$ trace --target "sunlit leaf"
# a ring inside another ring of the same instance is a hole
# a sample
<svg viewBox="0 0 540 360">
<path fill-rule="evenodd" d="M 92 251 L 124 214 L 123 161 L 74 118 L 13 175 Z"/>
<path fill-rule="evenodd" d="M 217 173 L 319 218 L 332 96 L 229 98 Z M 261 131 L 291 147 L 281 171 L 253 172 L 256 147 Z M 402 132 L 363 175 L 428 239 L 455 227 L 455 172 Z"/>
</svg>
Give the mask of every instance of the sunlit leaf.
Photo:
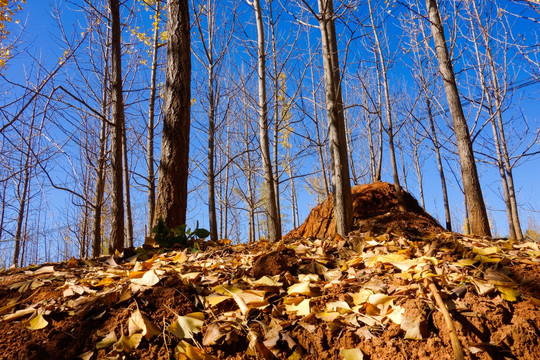
<svg viewBox="0 0 540 360">
<path fill-rule="evenodd" d="M 200 332 L 204 322 L 204 314 L 201 312 L 196 312 L 183 316 L 177 316 L 177 319 L 167 328 L 167 332 L 168 331 L 176 336 L 180 339 L 192 339 L 193 335 Z"/>
<path fill-rule="evenodd" d="M 114 350 L 121 352 L 130 353 L 136 349 L 139 345 L 142 339 L 143 335 L 140 333 L 136 334 L 128 335 L 122 335 L 120 339 L 114 344 Z"/>
<path fill-rule="evenodd" d="M 35 275 L 51 273 L 54 273 L 55 271 L 54 267 L 52 265 L 50 266 L 44 266 L 37 270 L 32 273 Z"/>
<path fill-rule="evenodd" d="M 129 334 L 131 335 L 140 332 L 146 339 L 150 339 L 154 336 L 160 334 L 161 332 L 158 327 L 153 324 L 145 315 L 141 313 L 138 308 L 130 317 L 128 323 Z"/>
<path fill-rule="evenodd" d="M 481 248 L 477 247 L 473 247 L 472 251 L 477 254 L 486 256 L 496 254 L 500 252 L 500 249 L 496 246 L 491 246 L 493 247 Z"/>
<path fill-rule="evenodd" d="M 354 348 L 352 349 L 341 349 L 340 352 L 340 356 L 342 356 L 343 360 L 363 360 L 364 358 L 363 352 L 359 349 L 358 348 Z"/>
<path fill-rule="evenodd" d="M 501 286 L 497 286 L 497 288 L 501 294 L 501 296 L 504 300 L 512 302 L 517 301 L 517 297 L 519 296 L 519 293 L 516 288 L 512 287 Z"/>
<path fill-rule="evenodd" d="M 96 344 L 96 349 L 108 348 L 109 347 L 116 343 L 118 340 L 117 338 L 114 330 L 113 329 L 110 333 L 105 336 L 105 338 L 104 338 Z"/>
<path fill-rule="evenodd" d="M 310 299 L 303 299 L 301 302 L 296 305 L 293 304 L 289 305 L 285 305 L 287 313 L 288 312 L 294 312 L 299 316 L 306 316 L 310 314 Z"/>
<path fill-rule="evenodd" d="M 197 360 L 217 360 L 214 356 L 205 353 L 201 350 L 191 345 L 185 341 L 181 340 L 176 347 L 174 351 L 176 359 Z"/>
<path fill-rule="evenodd" d="M 131 282 L 138 285 L 151 287 L 152 286 L 156 285 L 160 280 L 155 271 L 156 270 L 149 270 L 139 279 L 132 279 Z"/>
<path fill-rule="evenodd" d="M 301 282 L 292 285 L 287 289 L 287 293 L 290 295 L 303 295 L 310 296 L 311 294 L 310 283 L 308 282 Z"/>
<path fill-rule="evenodd" d="M 37 330 L 45 328 L 48 324 L 48 323 L 49 322 L 44 319 L 42 314 L 38 314 L 38 315 L 34 317 L 29 320 L 23 322 L 23 323 L 27 329 L 32 330 Z"/>
</svg>

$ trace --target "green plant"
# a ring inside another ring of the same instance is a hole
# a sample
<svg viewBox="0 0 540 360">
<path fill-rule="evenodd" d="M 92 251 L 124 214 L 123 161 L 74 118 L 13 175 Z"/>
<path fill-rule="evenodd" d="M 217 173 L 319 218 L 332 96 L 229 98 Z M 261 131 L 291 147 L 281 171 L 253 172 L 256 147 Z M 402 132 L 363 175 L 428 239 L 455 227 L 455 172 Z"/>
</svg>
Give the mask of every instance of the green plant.
<svg viewBox="0 0 540 360">
<path fill-rule="evenodd" d="M 156 225 L 151 232 L 155 234 L 154 238 L 155 242 L 162 248 L 167 248 L 172 247 L 177 244 L 184 247 L 188 246 L 188 242 L 192 240 L 205 238 L 209 236 L 210 232 L 205 229 L 199 227 L 198 221 L 195 229 L 191 230 L 186 224 L 170 229 L 167 226 L 161 217 Z"/>
</svg>

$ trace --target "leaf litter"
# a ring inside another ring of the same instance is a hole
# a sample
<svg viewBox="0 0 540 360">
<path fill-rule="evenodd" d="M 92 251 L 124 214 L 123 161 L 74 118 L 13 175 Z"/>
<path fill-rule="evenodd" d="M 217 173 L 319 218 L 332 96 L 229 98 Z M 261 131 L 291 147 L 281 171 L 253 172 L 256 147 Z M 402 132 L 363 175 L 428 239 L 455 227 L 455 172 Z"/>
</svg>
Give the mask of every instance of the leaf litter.
<svg viewBox="0 0 540 360">
<path fill-rule="evenodd" d="M 459 359 L 457 348 L 465 359 L 536 359 L 540 351 L 540 327 L 539 244 L 533 242 L 483 238 L 430 229 L 412 234 L 391 227 L 376 233 L 361 228 L 344 238 L 331 235 L 325 239 L 291 237 L 274 244 L 263 241 L 252 244 L 240 244 L 200 242 L 201 251 L 194 253 L 179 249 L 167 251 L 147 246 L 128 250 L 121 257 L 104 257 L 85 261 L 72 258 L 66 262 L 25 269 L 12 269 L 0 275 L 0 359 L 278 359 Z"/>
</svg>

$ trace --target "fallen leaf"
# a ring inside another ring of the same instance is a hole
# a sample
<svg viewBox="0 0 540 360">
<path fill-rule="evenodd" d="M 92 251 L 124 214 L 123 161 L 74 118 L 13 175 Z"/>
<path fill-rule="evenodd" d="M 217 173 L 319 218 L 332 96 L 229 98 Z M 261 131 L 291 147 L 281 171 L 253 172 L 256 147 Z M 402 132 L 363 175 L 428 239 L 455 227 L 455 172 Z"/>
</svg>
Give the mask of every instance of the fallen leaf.
<svg viewBox="0 0 540 360">
<path fill-rule="evenodd" d="M 497 288 L 501 294 L 501 296 L 504 300 L 512 302 L 517 301 L 517 297 L 519 296 L 519 293 L 516 288 L 512 287 L 501 286 L 497 286 Z"/>
<path fill-rule="evenodd" d="M 479 295 L 485 295 L 491 292 L 495 289 L 495 286 L 486 281 L 478 279 L 471 279 L 471 281 L 474 285 Z"/>
<path fill-rule="evenodd" d="M 212 307 L 219 304 L 220 303 L 231 298 L 231 296 L 218 294 L 209 294 L 211 295 L 205 297 L 205 306 L 209 306 Z"/>
<path fill-rule="evenodd" d="M 108 348 L 109 347 L 116 343 L 118 340 L 114 331 L 113 329 L 110 333 L 105 336 L 102 340 L 97 343 L 96 344 L 96 349 Z"/>
<path fill-rule="evenodd" d="M 357 348 L 353 348 L 355 349 L 341 349 L 340 352 L 340 356 L 342 356 L 344 360 L 363 360 L 364 356 L 362 351 Z"/>
<path fill-rule="evenodd" d="M 92 356 L 93 358 L 94 351 L 86 351 L 88 352 L 83 353 L 78 356 L 79 359 L 86 360 L 91 360 Z"/>
<path fill-rule="evenodd" d="M 338 312 L 332 311 L 327 311 L 325 312 L 319 312 L 314 315 L 317 317 L 317 318 L 326 322 L 332 322 L 342 315 Z"/>
<path fill-rule="evenodd" d="M 199 360 L 217 360 L 213 355 L 207 354 L 183 340 L 181 340 L 176 347 L 174 351 L 176 359 Z"/>
<path fill-rule="evenodd" d="M 374 292 L 368 289 L 362 289 L 361 291 L 356 293 L 352 294 L 353 301 L 355 305 L 361 305 L 365 303 L 373 293 Z"/>
<path fill-rule="evenodd" d="M 253 281 L 253 284 L 257 286 L 261 286 L 278 287 L 282 286 L 282 283 L 279 282 L 267 276 L 263 276 L 255 281 Z"/>
<path fill-rule="evenodd" d="M 33 272 L 33 275 L 45 274 L 50 273 L 54 273 L 55 271 L 54 267 L 52 265 L 50 266 L 46 266 L 42 267 L 39 269 Z"/>
<path fill-rule="evenodd" d="M 497 246 L 493 246 L 491 247 L 481 248 L 477 247 L 473 247 L 472 251 L 477 254 L 485 256 L 490 255 L 496 254 L 500 252 L 500 250 Z"/>
<path fill-rule="evenodd" d="M 152 286 L 156 285 L 160 280 L 155 271 L 156 270 L 149 270 L 139 279 L 131 279 L 131 282 L 138 285 L 151 287 Z"/>
<path fill-rule="evenodd" d="M 37 330 L 45 328 L 48 324 L 48 322 L 43 318 L 42 314 L 38 314 L 38 315 L 28 320 L 23 322 L 23 324 L 27 329 L 32 330 Z"/>
<path fill-rule="evenodd" d="M 152 337 L 161 333 L 160 329 L 149 320 L 145 315 L 141 313 L 138 308 L 130 317 L 128 323 L 129 334 L 131 335 L 140 332 L 147 339 L 151 339 Z"/>
<path fill-rule="evenodd" d="M 391 312 L 386 314 L 386 317 L 396 324 L 400 326 L 402 319 L 402 315 L 404 314 L 405 310 L 405 309 L 400 306 L 391 305 Z"/>
<path fill-rule="evenodd" d="M 130 353 L 136 349 L 139 345 L 142 339 L 143 335 L 139 333 L 138 334 L 126 335 L 122 335 L 120 339 L 115 343 L 113 349 L 119 352 L 121 352 Z"/>
<path fill-rule="evenodd" d="M 225 335 L 225 333 L 221 331 L 221 327 L 217 324 L 216 323 L 212 323 L 205 328 L 205 330 L 203 338 L 203 343 L 202 341 L 203 346 L 211 346 L 217 344 L 219 340 L 223 338 Z"/>
<path fill-rule="evenodd" d="M 299 316 L 306 316 L 310 314 L 310 299 L 303 299 L 297 305 L 291 304 L 293 305 L 285 305 L 287 313 L 288 312 L 295 312 Z"/>
<path fill-rule="evenodd" d="M 311 292 L 310 283 L 308 282 L 301 282 L 292 285 L 287 289 L 287 293 L 290 295 L 302 295 L 311 296 Z"/>
<path fill-rule="evenodd" d="M 192 339 L 193 335 L 200 332 L 204 322 L 204 314 L 201 312 L 196 312 L 183 316 L 177 316 L 177 318 L 166 330 L 178 337 L 180 339 Z"/>
<path fill-rule="evenodd" d="M 352 311 L 348 303 L 344 301 L 335 301 L 327 303 L 326 307 L 326 311 L 330 312 L 335 311 L 342 314 L 345 313 L 350 312 Z"/>
<path fill-rule="evenodd" d="M 2 320 L 7 322 L 15 320 L 25 316 L 29 314 L 32 314 L 36 312 L 35 308 L 30 307 L 26 309 L 21 309 L 12 314 L 4 315 L 2 318 Z"/>
<path fill-rule="evenodd" d="M 400 327 L 406 332 L 404 336 L 405 339 L 422 340 L 423 338 L 421 331 L 421 319 L 412 317 L 402 316 Z"/>
<path fill-rule="evenodd" d="M 231 294 L 233 298 L 237 304 L 242 314 L 243 315 L 244 315 L 248 314 L 249 310 L 249 308 L 243 299 L 237 294 L 231 292 Z"/>
</svg>

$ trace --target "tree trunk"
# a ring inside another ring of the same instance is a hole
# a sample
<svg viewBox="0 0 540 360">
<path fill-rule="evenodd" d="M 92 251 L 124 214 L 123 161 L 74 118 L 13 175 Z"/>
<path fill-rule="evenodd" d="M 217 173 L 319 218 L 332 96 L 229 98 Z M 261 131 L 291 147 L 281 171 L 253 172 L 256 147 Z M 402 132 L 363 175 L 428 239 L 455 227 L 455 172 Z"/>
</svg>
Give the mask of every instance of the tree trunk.
<svg viewBox="0 0 540 360">
<path fill-rule="evenodd" d="M 509 227 L 509 236 L 513 239 L 518 239 L 522 237 L 521 230 L 520 231 L 519 237 L 515 230 L 520 227 L 514 223 L 514 216 L 512 203 L 510 198 L 509 183 L 503 159 L 502 140 L 500 136 L 504 135 L 504 131 L 499 131 L 498 125 L 502 126 L 502 102 L 496 68 L 492 54 L 490 40 L 487 31 L 482 22 L 481 16 L 475 3 L 471 3 L 474 10 L 474 18 L 471 15 L 470 22 L 473 38 L 473 43 L 475 51 L 478 69 L 477 72 L 487 103 L 487 107 L 490 118 L 497 157 L 496 164 L 500 174 Z M 485 65 L 482 60 L 482 56 L 480 52 L 480 45 L 485 49 L 485 57 L 488 64 L 491 75 L 491 88 L 488 83 L 487 75 L 484 73 Z M 474 20 L 478 23 L 484 44 L 479 44 L 479 37 L 476 33 Z"/>
<path fill-rule="evenodd" d="M 281 231 L 276 204 L 277 204 L 271 158 L 269 148 L 267 108 L 266 86 L 265 51 L 264 46 L 265 44 L 261 8 L 259 0 L 254 0 L 253 3 L 256 17 L 257 31 L 258 57 L 258 81 L 259 91 L 258 102 L 260 147 L 263 162 L 265 191 L 267 195 L 266 204 L 266 210 L 269 240 L 273 242 L 278 241 L 281 237 Z"/>
<path fill-rule="evenodd" d="M 107 151 L 107 127 L 106 120 L 107 116 L 108 68 L 108 48 L 105 54 L 104 77 L 102 85 L 101 114 L 102 117 L 100 127 L 99 152 L 96 174 L 94 198 L 95 203 L 94 208 L 93 236 L 92 255 L 93 257 L 97 257 L 101 255 L 102 247 L 102 218 L 102 213 L 105 183 L 105 174 Z"/>
<path fill-rule="evenodd" d="M 274 118 L 273 141 L 273 153 L 274 155 L 273 160 L 274 190 L 276 203 L 276 207 L 278 227 L 281 233 L 281 219 L 280 193 L 279 182 L 279 135 L 280 129 L 279 96 L 278 98 L 279 90 L 279 79 L 277 58 L 276 41 L 275 24 L 273 19 L 272 0 L 269 3 L 269 9 L 271 20 L 271 27 L 270 25 L 272 39 L 271 43 L 273 56 L 274 85 Z"/>
<path fill-rule="evenodd" d="M 133 225 L 131 203 L 130 189 L 129 168 L 127 152 L 127 136 L 126 129 L 124 121 L 123 132 L 122 150 L 123 158 L 123 176 L 125 197 L 126 223 L 126 242 L 127 246 L 132 247 L 134 246 L 133 231 Z"/>
<path fill-rule="evenodd" d="M 461 168 L 462 179 L 465 198 L 468 206 L 472 233 L 482 236 L 491 236 L 488 217 L 483 199 L 473 151 L 467 123 L 463 113 L 453 69 L 446 43 L 443 27 L 436 0 L 426 0 L 426 4 L 439 63 L 439 68 L 443 81 L 448 103 L 454 124 L 454 131 L 456 138 Z"/>
<path fill-rule="evenodd" d="M 432 139 L 434 146 L 436 154 L 439 176 L 440 176 L 445 214 L 446 229 L 449 231 L 452 231 L 452 224 L 450 211 L 449 204 L 448 193 L 447 189 L 445 176 L 440 149 L 440 145 L 438 141 L 436 132 L 432 110 L 431 102 L 426 92 L 427 90 L 424 88 L 425 95 L 429 121 L 430 121 L 430 127 Z"/>
<path fill-rule="evenodd" d="M 189 162 L 190 117 L 191 95 L 190 89 L 191 75 L 191 62 L 189 9 L 187 0 L 168 0 L 168 31 L 167 62 L 162 143 L 157 190 L 156 213 L 154 221 L 161 218 L 170 229 L 185 224 L 186 220 Z"/>
<path fill-rule="evenodd" d="M 154 27 L 152 55 L 151 76 L 147 131 L 147 163 L 148 191 L 147 195 L 148 211 L 147 225 L 148 229 L 148 234 L 150 234 L 152 230 L 155 212 L 155 195 L 156 189 L 154 163 L 154 147 L 155 111 L 155 107 L 157 87 L 157 73 L 158 61 L 159 39 L 159 24 L 156 20 Z M 161 11 L 159 1 L 155 2 L 156 10 L 155 18 L 158 19 Z"/>
<path fill-rule="evenodd" d="M 342 236 L 346 236 L 352 227 L 352 202 L 346 137 L 340 74 L 335 27 L 333 16 L 333 0 L 318 0 L 319 10 L 319 20 L 322 42 L 323 61 L 325 84 L 326 107 L 329 129 L 329 138 L 331 155 L 333 188 L 334 214 L 336 222 L 336 232 Z"/>
<path fill-rule="evenodd" d="M 214 65 L 213 28 L 214 20 L 209 18 L 214 15 L 213 9 L 209 8 L 213 5 L 209 1 L 207 10 L 209 15 L 207 20 L 208 26 L 208 45 L 206 49 L 206 53 L 208 62 L 207 66 L 208 74 L 208 100 L 209 104 L 208 115 L 208 172 L 207 176 L 208 184 L 208 203 L 209 217 L 210 237 L 212 241 L 218 241 L 216 206 L 215 183 L 215 137 L 216 133 L 215 124 L 215 113 L 216 111 L 214 91 Z"/>
<path fill-rule="evenodd" d="M 400 211 L 406 211 L 406 206 L 402 190 L 399 179 L 399 174 L 396 157 L 394 141 L 393 124 L 389 87 L 386 62 L 383 55 L 377 29 L 374 22 L 373 13 L 371 6 L 371 1 L 368 1 L 371 22 L 375 43 L 377 55 L 379 57 L 380 67 L 380 71 L 378 75 L 382 80 L 382 85 L 384 93 L 385 103 L 385 112 L 387 123 L 387 132 L 389 143 L 389 147 L 395 192 L 397 197 Z"/>
<path fill-rule="evenodd" d="M 112 133 L 111 148 L 111 169 L 112 173 L 111 178 L 112 202 L 111 209 L 112 213 L 111 226 L 111 239 L 113 250 L 122 251 L 124 247 L 124 215 L 122 161 L 122 145 L 124 121 L 124 112 L 122 82 L 121 43 L 121 31 L 120 27 L 119 0 L 110 0 L 111 20 L 111 29 L 112 39 L 111 43 L 112 61 L 112 76 L 111 80 L 112 90 L 112 121 L 114 124 Z"/>
</svg>

